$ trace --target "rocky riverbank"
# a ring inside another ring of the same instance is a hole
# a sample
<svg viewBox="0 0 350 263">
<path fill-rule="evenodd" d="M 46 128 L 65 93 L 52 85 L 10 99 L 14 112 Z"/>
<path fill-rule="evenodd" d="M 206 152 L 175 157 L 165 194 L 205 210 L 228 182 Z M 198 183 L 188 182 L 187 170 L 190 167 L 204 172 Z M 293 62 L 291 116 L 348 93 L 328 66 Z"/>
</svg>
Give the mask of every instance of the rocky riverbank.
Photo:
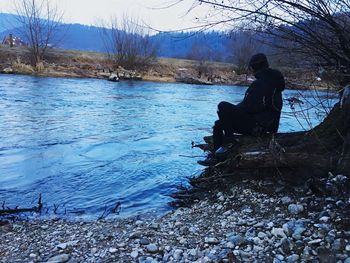
<svg viewBox="0 0 350 263">
<path fill-rule="evenodd" d="M 120 68 L 116 69 L 114 63 L 106 54 L 90 52 L 74 51 L 55 49 L 49 49 L 47 53 L 44 61 L 35 67 L 30 64 L 29 54 L 27 49 L 23 47 L 9 47 L 4 45 L 0 45 L 0 73 L 7 74 L 22 74 L 49 77 L 86 78 L 108 79 L 112 74 L 117 75 L 119 80 L 141 80 L 159 82 L 178 82 L 191 84 L 212 85 L 233 85 L 248 86 L 252 81 L 252 77 L 245 74 L 237 74 L 234 65 L 229 63 L 211 62 L 203 62 L 183 59 L 165 58 L 158 58 L 146 68 L 137 70 L 127 70 Z M 333 87 L 330 83 L 321 81 L 316 73 L 305 69 L 299 69 L 283 68 L 282 71 L 286 78 L 287 87 L 293 89 L 324 89 Z"/>
<path fill-rule="evenodd" d="M 210 199 L 198 201 L 188 208 L 180 208 L 159 218 L 141 217 L 109 221 L 105 220 L 93 222 L 71 222 L 62 220 L 1 222 L 0 249 L 0 262 L 172 262 L 345 262 L 350 263 L 350 219 L 349 215 L 350 201 L 349 197 L 317 197 L 311 190 L 304 187 L 296 187 L 289 191 L 272 181 L 248 180 L 236 184 L 226 193 L 213 193 Z"/>
<path fill-rule="evenodd" d="M 246 75 L 236 75 L 232 64 L 215 62 L 208 62 L 204 63 L 196 61 L 182 59 L 164 58 L 157 58 L 146 67 L 135 70 L 126 70 L 120 67 L 116 68 L 115 64 L 107 54 L 90 52 L 73 51 L 56 49 L 49 49 L 43 62 L 34 67 L 30 63 L 29 54 L 27 49 L 22 47 L 9 47 L 4 45 L 0 46 L 0 72 L 6 74 L 25 74 L 38 76 L 57 77 L 92 78 L 107 79 L 112 75 L 117 75 L 119 80 L 140 80 L 162 82 L 181 82 L 195 84 L 215 84 L 219 85 L 223 84 L 232 85 L 247 84 Z"/>
</svg>

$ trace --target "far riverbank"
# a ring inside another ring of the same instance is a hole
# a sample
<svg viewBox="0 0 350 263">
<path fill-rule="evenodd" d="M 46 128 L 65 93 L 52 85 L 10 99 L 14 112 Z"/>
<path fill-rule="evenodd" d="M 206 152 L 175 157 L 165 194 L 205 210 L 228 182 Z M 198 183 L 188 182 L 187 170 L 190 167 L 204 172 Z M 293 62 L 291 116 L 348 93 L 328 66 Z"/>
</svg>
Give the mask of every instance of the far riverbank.
<svg viewBox="0 0 350 263">
<path fill-rule="evenodd" d="M 22 47 L 11 47 L 0 45 L 0 73 L 20 74 L 50 77 L 85 78 L 107 79 L 111 74 L 116 73 L 123 76 L 122 79 L 140 79 L 147 81 L 170 83 L 179 82 L 183 83 L 213 85 L 224 85 L 247 86 L 252 82 L 253 77 L 245 74 L 237 74 L 236 68 L 233 64 L 216 62 L 203 62 L 183 59 L 163 58 L 158 58 L 150 65 L 146 69 L 138 70 L 126 70 L 122 68 L 114 68 L 113 63 L 110 59 L 107 54 L 91 52 L 72 51 L 56 49 L 50 49 L 47 54 L 45 61 L 36 68 L 33 68 L 30 63 L 27 49 Z M 314 73 L 309 70 L 299 69 L 282 68 L 281 70 L 285 75 L 287 87 L 291 89 L 309 89 L 313 88 L 322 89 L 330 88 L 329 84 L 323 81 Z"/>
</svg>

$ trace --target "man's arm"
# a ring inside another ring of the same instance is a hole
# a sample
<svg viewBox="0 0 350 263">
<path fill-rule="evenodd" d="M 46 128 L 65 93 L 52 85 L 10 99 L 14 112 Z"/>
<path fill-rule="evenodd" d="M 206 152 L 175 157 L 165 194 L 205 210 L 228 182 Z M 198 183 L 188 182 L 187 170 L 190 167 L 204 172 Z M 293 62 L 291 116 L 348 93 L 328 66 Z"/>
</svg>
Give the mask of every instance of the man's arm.
<svg viewBox="0 0 350 263">
<path fill-rule="evenodd" d="M 264 111 L 266 108 L 265 98 L 264 89 L 263 85 L 257 81 L 254 81 L 248 89 L 242 102 L 237 105 L 242 108 L 249 113 L 253 113 L 252 114 Z"/>
</svg>

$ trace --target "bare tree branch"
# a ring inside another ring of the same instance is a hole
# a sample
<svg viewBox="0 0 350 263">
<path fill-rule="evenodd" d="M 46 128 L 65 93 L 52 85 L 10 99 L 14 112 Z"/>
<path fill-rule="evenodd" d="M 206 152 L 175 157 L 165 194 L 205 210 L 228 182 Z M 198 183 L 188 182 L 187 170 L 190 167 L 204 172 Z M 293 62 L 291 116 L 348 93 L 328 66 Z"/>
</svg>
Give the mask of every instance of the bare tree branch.
<svg viewBox="0 0 350 263">
<path fill-rule="evenodd" d="M 17 20 L 20 25 L 19 30 L 21 35 L 28 44 L 28 47 L 30 51 L 32 65 L 37 66 L 43 59 L 48 47 L 55 45 L 55 39 L 63 18 L 63 13 L 59 12 L 58 8 L 52 5 L 49 0 L 16 0 L 14 3 L 17 16 Z"/>
</svg>

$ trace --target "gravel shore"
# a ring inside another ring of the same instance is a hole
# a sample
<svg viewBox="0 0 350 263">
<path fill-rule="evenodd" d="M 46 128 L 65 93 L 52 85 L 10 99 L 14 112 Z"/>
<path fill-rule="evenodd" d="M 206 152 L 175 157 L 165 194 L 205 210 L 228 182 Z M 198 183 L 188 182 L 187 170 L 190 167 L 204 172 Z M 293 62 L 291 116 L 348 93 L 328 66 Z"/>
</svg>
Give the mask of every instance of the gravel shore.
<svg viewBox="0 0 350 263">
<path fill-rule="evenodd" d="M 260 189 L 274 188 L 273 182 L 263 181 L 245 181 L 233 186 L 228 193 L 215 193 L 211 199 L 198 201 L 189 208 L 180 208 L 161 217 L 138 217 L 110 221 L 104 220 L 89 222 L 72 222 L 60 220 L 42 221 L 20 221 L 10 222 L 0 221 L 0 262 L 172 262 L 341 262 L 350 263 L 350 220 L 349 215 L 350 201 L 349 197 L 336 198 L 332 197 L 317 197 L 310 190 L 295 187 L 294 192 L 274 191 L 264 191 Z"/>
</svg>

